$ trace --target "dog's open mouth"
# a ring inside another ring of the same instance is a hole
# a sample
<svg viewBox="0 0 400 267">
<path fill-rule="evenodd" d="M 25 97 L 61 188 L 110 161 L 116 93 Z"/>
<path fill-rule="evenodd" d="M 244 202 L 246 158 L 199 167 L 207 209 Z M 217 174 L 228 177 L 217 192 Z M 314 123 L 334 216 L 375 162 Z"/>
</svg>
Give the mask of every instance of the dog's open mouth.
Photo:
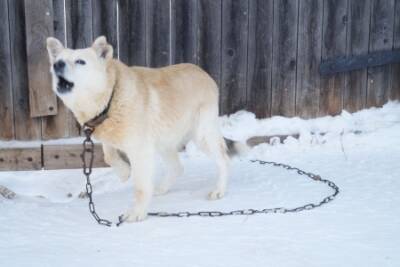
<svg viewBox="0 0 400 267">
<path fill-rule="evenodd" d="M 71 91 L 74 85 L 74 83 L 67 80 L 63 77 L 62 76 L 58 76 L 57 91 L 60 93 L 66 93 Z"/>
</svg>

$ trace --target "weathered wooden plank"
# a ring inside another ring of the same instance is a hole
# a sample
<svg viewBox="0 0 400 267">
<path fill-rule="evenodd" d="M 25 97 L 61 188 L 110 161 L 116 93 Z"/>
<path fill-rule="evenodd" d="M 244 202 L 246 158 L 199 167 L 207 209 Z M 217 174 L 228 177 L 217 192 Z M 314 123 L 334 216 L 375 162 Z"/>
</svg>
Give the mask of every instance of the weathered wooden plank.
<svg viewBox="0 0 400 267">
<path fill-rule="evenodd" d="M 29 92 L 28 88 L 27 63 L 25 30 L 24 1 L 22 0 L 15 0 L 13 1 L 8 1 L 9 7 L 10 32 L 11 56 L 12 78 L 14 109 L 15 137 L 19 140 L 36 140 L 41 138 L 41 120 L 38 118 L 31 118 L 29 108 Z"/>
<path fill-rule="evenodd" d="M 106 0 L 108 1 L 100 0 L 92 0 L 93 15 L 92 20 L 93 18 L 93 37 L 94 39 L 98 37 L 103 35 L 107 38 L 107 42 L 113 46 L 114 57 L 118 57 L 117 26 L 117 0 Z"/>
<path fill-rule="evenodd" d="M 79 135 L 79 127 L 72 113 L 65 106 L 60 99 L 57 99 L 58 108 L 58 112 L 56 116 L 48 116 L 42 118 L 42 139 L 46 140 L 48 139 L 52 139 L 70 137 Z M 66 40 L 65 17 L 64 0 L 53 0 L 54 37 L 58 38 L 66 47 Z"/>
<path fill-rule="evenodd" d="M 29 87 L 29 97 L 30 113 L 31 117 L 37 117 L 57 114 L 57 101 L 56 96 L 52 90 L 51 85 L 51 77 L 49 71 L 50 66 L 49 65 L 48 54 L 45 46 L 46 38 L 53 35 L 52 0 L 36 0 L 38 1 L 25 0 L 26 41 Z"/>
<path fill-rule="evenodd" d="M 198 0 L 172 0 L 171 3 L 171 63 L 174 64 L 186 62 L 197 63 L 197 31 L 198 27 L 197 16 L 197 8 Z"/>
<path fill-rule="evenodd" d="M 67 47 L 74 49 L 79 48 L 83 48 L 91 46 L 93 39 L 92 16 L 92 1 L 84 0 L 65 0 L 66 23 L 67 27 Z"/>
<path fill-rule="evenodd" d="M 247 51 L 248 29 L 248 9 L 249 7 L 248 0 L 243 1 L 225 0 L 222 3 L 222 62 L 221 81 L 220 96 L 221 106 L 221 114 L 232 113 L 238 110 L 246 108 L 247 102 L 247 90 L 246 86 L 247 72 Z"/>
<path fill-rule="evenodd" d="M 41 147 L 35 147 L 31 148 L 20 148 L 0 149 L 0 171 L 11 171 L 32 170 L 40 170 L 42 167 L 41 151 Z"/>
<path fill-rule="evenodd" d="M 222 16 L 222 4 L 221 0 L 199 0 L 198 7 L 198 44 L 197 48 L 198 52 L 198 63 L 204 70 L 210 74 L 217 83 L 221 90 L 221 48 Z"/>
<path fill-rule="evenodd" d="M 151 67 L 160 67 L 168 65 L 171 63 L 170 54 L 170 8 L 169 1 L 161 0 L 147 0 L 146 3 L 146 46 L 147 44 L 146 57 L 147 65 Z"/>
<path fill-rule="evenodd" d="M 274 21 L 273 50 L 272 91 L 272 102 L 271 115 L 294 116 L 295 114 L 295 98 L 296 76 L 296 60 L 298 33 L 297 25 L 298 19 L 298 0 L 283 0 L 279 1 L 274 1 Z"/>
<path fill-rule="evenodd" d="M 318 68 L 321 61 L 322 33 L 323 1 L 305 0 L 299 1 L 299 18 L 298 49 L 297 70 L 296 93 L 296 115 L 300 116 L 304 118 L 309 118 L 318 116 L 319 110 L 320 81 L 319 68 Z"/>
<path fill-rule="evenodd" d="M 268 117 L 271 115 L 272 66 L 272 61 L 273 11 L 273 0 L 257 0 L 249 2 L 249 25 L 248 48 L 248 62 L 247 89 L 248 109 L 256 114 L 258 118 Z"/>
<path fill-rule="evenodd" d="M 361 1 L 353 0 L 349 0 L 349 18 L 347 38 L 347 56 L 354 56 L 366 54 L 368 53 L 369 32 L 370 24 L 370 0 Z M 350 112 L 354 112 L 365 107 L 367 84 L 367 69 L 362 69 L 346 74 L 346 81 L 343 93 L 343 108 Z M 373 61 L 370 58 L 369 61 Z"/>
<path fill-rule="evenodd" d="M 12 86 L 11 58 L 9 28 L 8 5 L 8 1 L 0 1 L 0 36 L 3 36 L 0 39 L 0 116 L 1 120 L 0 127 L 0 140 L 9 140 L 14 138 L 14 118 L 13 109 Z"/>
<path fill-rule="evenodd" d="M 347 8 L 348 0 L 324 0 L 323 32 L 322 51 L 322 59 L 325 60 L 347 55 L 346 54 L 347 19 L 348 21 Z M 345 85 L 345 74 L 341 73 L 321 78 L 320 100 L 319 113 L 321 116 L 326 115 L 334 115 L 340 113 L 343 107 L 342 100 L 342 92 Z"/>
<path fill-rule="evenodd" d="M 82 145 L 43 145 L 43 167 L 45 170 L 60 169 L 67 169 L 82 168 L 82 161 L 81 157 L 82 151 Z M 94 155 L 93 167 L 105 167 L 109 166 L 104 162 L 104 157 L 101 145 L 95 144 Z"/>
<path fill-rule="evenodd" d="M 119 2 L 119 56 L 120 60 L 129 65 L 133 65 L 146 66 L 146 13 L 146 0 L 120 0 Z"/>
<path fill-rule="evenodd" d="M 388 94 L 389 99 L 392 100 L 400 100 L 400 63 L 396 64 L 392 64 L 391 76 L 391 88 L 389 93 Z M 394 12 L 395 16 L 395 20 L 393 36 L 393 48 L 396 49 L 400 49 L 400 0 L 395 0 L 395 10 Z"/>
<path fill-rule="evenodd" d="M 372 0 L 371 7 L 371 23 L 369 43 L 369 51 L 372 52 L 386 50 L 391 50 L 393 46 L 394 7 L 394 0 Z M 366 103 L 367 107 L 383 105 L 388 99 L 388 95 L 390 88 L 390 81 L 391 65 L 386 65 L 384 66 L 368 68 L 368 70 L 367 102 Z"/>
</svg>

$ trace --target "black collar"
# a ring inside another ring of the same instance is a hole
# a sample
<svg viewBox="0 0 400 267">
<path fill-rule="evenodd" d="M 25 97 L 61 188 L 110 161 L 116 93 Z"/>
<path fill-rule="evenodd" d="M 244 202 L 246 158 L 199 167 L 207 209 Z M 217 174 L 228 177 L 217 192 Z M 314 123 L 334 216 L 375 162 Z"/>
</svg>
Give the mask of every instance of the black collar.
<svg viewBox="0 0 400 267">
<path fill-rule="evenodd" d="M 115 90 L 113 88 L 113 90 L 107 105 L 102 112 L 97 115 L 93 118 L 83 124 L 84 127 L 91 128 L 94 130 L 94 128 L 95 128 L 105 121 L 108 117 L 108 112 L 110 108 L 114 93 Z"/>
</svg>

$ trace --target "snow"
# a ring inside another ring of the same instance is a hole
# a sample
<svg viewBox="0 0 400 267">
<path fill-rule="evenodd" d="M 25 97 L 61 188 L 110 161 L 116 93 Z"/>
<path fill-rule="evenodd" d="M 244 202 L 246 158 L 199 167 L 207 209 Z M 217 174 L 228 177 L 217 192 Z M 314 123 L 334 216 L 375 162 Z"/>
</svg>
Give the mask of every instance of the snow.
<svg viewBox="0 0 400 267">
<path fill-rule="evenodd" d="M 282 144 L 263 144 L 253 148 L 245 157 L 232 160 L 232 173 L 228 192 L 224 199 L 216 201 L 206 201 L 206 194 L 212 187 L 215 174 L 212 162 L 191 146 L 181 155 L 186 171 L 168 195 L 154 197 L 150 211 L 167 211 L 232 210 L 246 208 L 292 207 L 318 201 L 331 192 L 326 186 L 280 168 L 249 163 L 248 159 L 254 158 L 284 162 L 333 180 L 341 189 L 338 199 L 320 208 L 295 214 L 276 214 L 214 218 L 149 218 L 143 222 L 108 228 L 97 225 L 88 211 L 87 201 L 76 197 L 84 187 L 84 178 L 80 170 L 37 171 L 33 172 L 0 172 L 0 184 L 8 187 L 18 194 L 14 200 L 0 199 L 0 266 L 242 266 L 400 266 L 400 137 L 400 104 L 392 101 L 381 108 L 368 109 L 352 114 L 345 112 L 338 116 L 306 120 L 277 117 L 257 121 L 253 114 L 243 111 L 220 119 L 224 134 L 240 141 L 255 135 L 286 134 L 300 133 L 300 139 L 289 138 Z M 132 179 L 122 185 L 110 169 L 96 169 L 93 174 L 95 203 L 101 218 L 114 219 L 129 207 L 133 198 Z M 157 178 L 163 173 L 159 167 Z"/>
</svg>

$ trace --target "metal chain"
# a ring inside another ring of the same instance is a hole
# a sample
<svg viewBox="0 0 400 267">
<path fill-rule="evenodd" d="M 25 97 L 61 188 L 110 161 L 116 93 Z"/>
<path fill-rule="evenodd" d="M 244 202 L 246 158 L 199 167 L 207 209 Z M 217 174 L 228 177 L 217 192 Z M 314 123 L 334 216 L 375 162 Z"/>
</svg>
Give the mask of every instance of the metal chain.
<svg viewBox="0 0 400 267">
<path fill-rule="evenodd" d="M 324 198 L 319 203 L 311 203 L 293 208 L 288 208 L 282 207 L 259 209 L 245 209 L 229 211 L 228 212 L 222 211 L 176 212 L 152 212 L 148 213 L 148 216 L 162 217 L 190 217 L 194 216 L 207 217 L 216 217 L 234 215 L 250 215 L 262 213 L 264 214 L 273 213 L 291 213 L 314 209 L 330 202 L 339 194 L 339 187 L 333 182 L 327 179 L 323 179 L 318 175 L 300 169 L 286 164 L 269 161 L 256 160 L 250 160 L 250 162 L 264 165 L 268 164 L 277 167 L 281 167 L 290 171 L 295 170 L 299 175 L 303 175 L 317 182 L 323 183 L 330 187 L 333 191 L 333 193 Z M 84 127 L 84 132 L 86 137 L 83 143 L 83 151 L 82 155 L 83 167 L 83 172 L 86 178 L 86 190 L 89 200 L 89 211 L 95 219 L 100 225 L 112 226 L 112 222 L 105 219 L 101 219 L 96 212 L 92 196 L 92 186 L 90 180 L 90 174 L 92 173 L 92 169 L 94 156 L 94 145 L 90 135 L 93 133 L 94 129 L 90 127 Z M 120 225 L 124 222 L 121 215 L 118 219 L 116 226 Z"/>
<path fill-rule="evenodd" d="M 84 125 L 84 133 L 86 138 L 83 142 L 83 152 L 81 156 L 83 164 L 83 172 L 86 178 L 86 189 L 87 195 L 89 199 L 89 210 L 92 215 L 97 222 L 101 225 L 108 226 L 112 226 L 112 222 L 105 219 L 101 219 L 96 212 L 95 207 L 93 200 L 92 193 L 93 193 L 92 186 L 90 180 L 90 175 L 92 172 L 93 163 L 94 159 L 94 144 L 91 138 L 91 136 L 94 130 L 93 128 Z"/>
</svg>

